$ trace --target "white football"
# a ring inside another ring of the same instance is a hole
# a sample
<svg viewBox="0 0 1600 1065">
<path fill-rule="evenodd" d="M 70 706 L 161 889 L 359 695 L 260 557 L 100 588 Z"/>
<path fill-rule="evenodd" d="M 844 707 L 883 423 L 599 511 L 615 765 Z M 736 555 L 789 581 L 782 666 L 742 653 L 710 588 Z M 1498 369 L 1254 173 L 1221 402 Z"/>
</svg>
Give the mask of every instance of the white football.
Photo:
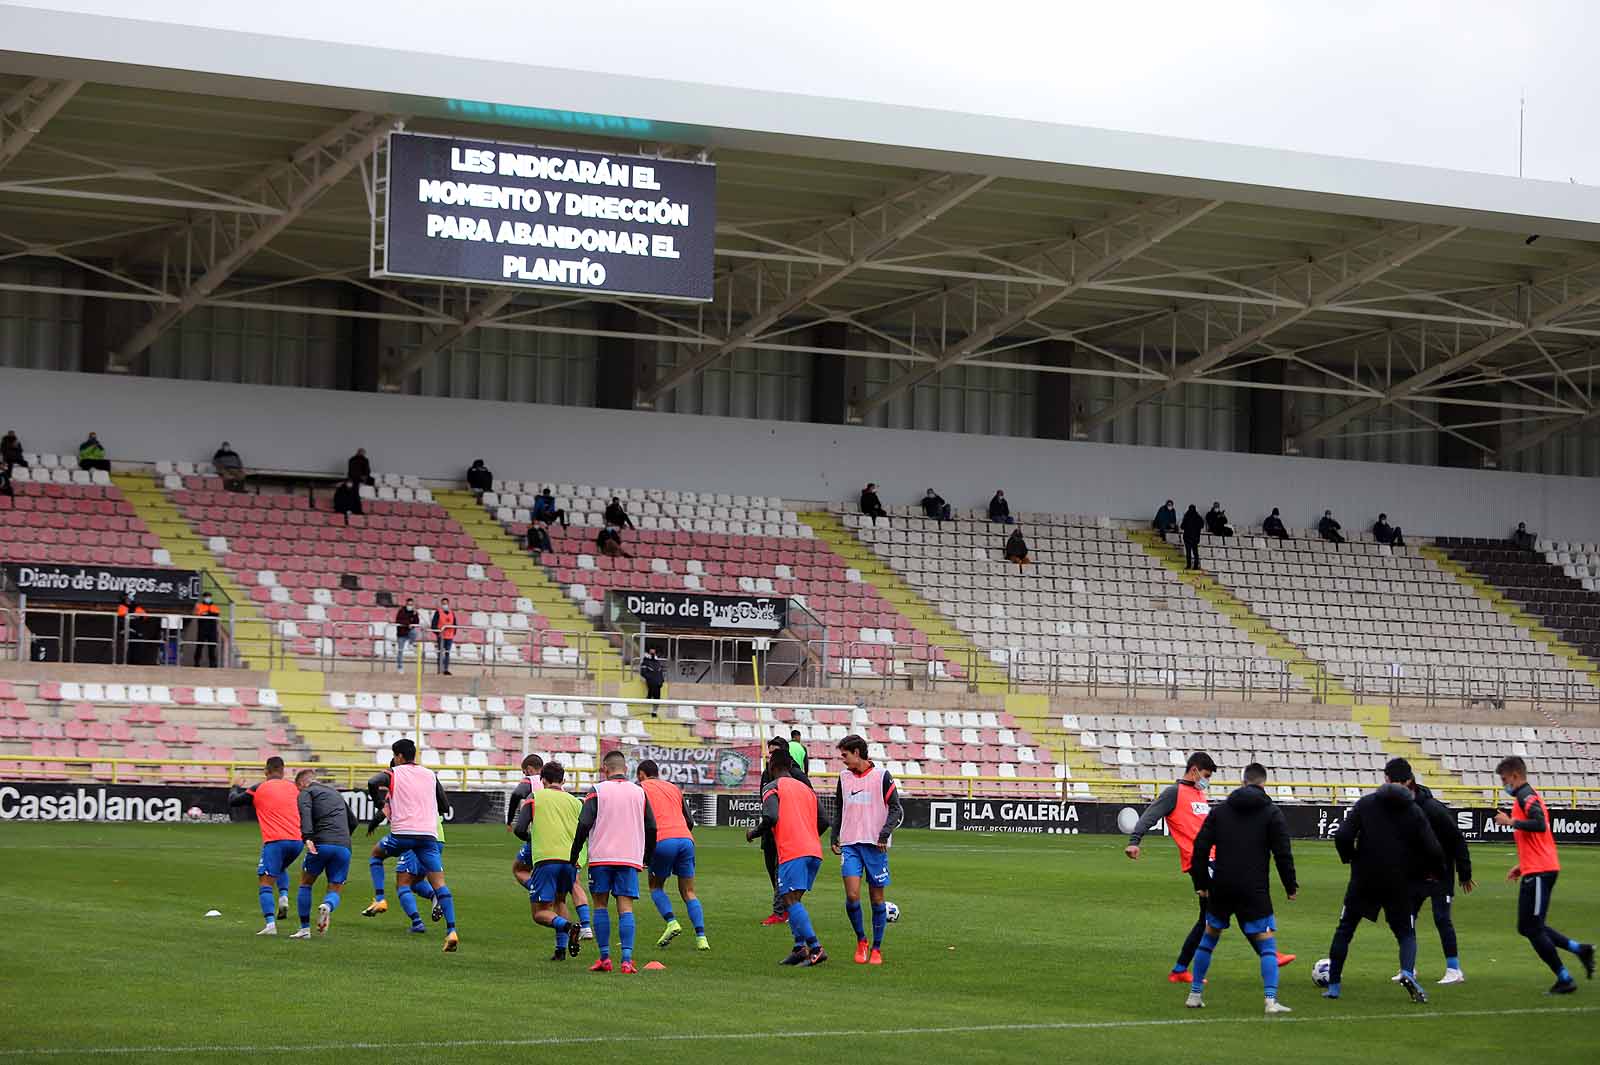
<svg viewBox="0 0 1600 1065">
<path fill-rule="evenodd" d="M 200 820 L 205 816 L 203 810 L 198 806 L 192 806 L 187 809 L 186 814 L 187 819 L 191 821 L 196 821 Z"/>
<path fill-rule="evenodd" d="M 898 906 L 892 902 L 885 902 L 886 916 L 886 920 L 890 923 L 898 922 L 900 915 L 900 911 Z"/>
<path fill-rule="evenodd" d="M 1317 961 L 1313 966 L 1311 972 L 1313 983 L 1320 988 L 1327 988 L 1331 981 L 1331 959 L 1324 958 Z"/>
</svg>

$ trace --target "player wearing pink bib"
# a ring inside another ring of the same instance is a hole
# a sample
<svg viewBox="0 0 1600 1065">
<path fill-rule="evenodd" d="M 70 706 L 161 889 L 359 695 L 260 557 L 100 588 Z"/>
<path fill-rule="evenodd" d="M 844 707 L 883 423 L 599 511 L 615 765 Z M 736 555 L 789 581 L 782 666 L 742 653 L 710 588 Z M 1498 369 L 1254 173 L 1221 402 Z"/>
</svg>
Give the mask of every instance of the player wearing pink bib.
<svg viewBox="0 0 1600 1065">
<path fill-rule="evenodd" d="M 887 852 L 893 831 L 903 822 L 904 814 L 897 788 L 888 770 L 872 764 L 866 740 L 858 735 L 845 736 L 837 745 L 846 768 L 838 777 L 836 796 L 837 815 L 833 828 L 832 851 L 842 857 L 841 868 L 846 898 L 846 910 L 858 940 L 854 961 L 858 964 L 882 965 L 881 947 L 887 921 L 884 889 L 890 882 Z M 860 897 L 862 876 L 866 875 L 872 911 L 872 938 L 870 947 L 865 935 Z"/>
<path fill-rule="evenodd" d="M 630 974 L 638 972 L 632 960 L 635 932 L 633 903 L 639 896 L 639 873 L 654 854 L 657 826 L 644 789 L 627 778 L 627 758 L 619 751 L 610 751 L 601 762 L 606 778 L 592 788 L 583 803 L 571 851 L 570 862 L 576 867 L 583 846 L 588 843 L 590 890 L 593 901 L 593 929 L 601 957 L 589 971 L 611 973 L 609 896 L 617 897 L 619 938 L 622 956 L 621 973 Z"/>
<path fill-rule="evenodd" d="M 391 829 L 373 849 L 372 859 L 380 865 L 385 858 L 406 855 L 414 859 L 421 878 L 427 881 L 448 925 L 443 951 L 456 952 L 459 942 L 452 894 L 444 879 L 441 853 L 440 823 L 450 812 L 449 802 L 441 783 L 432 771 L 415 763 L 417 748 L 411 739 L 400 739 L 392 745 L 393 758 L 391 766 L 368 780 L 368 793 L 386 812 Z M 400 904 L 412 922 L 411 933 L 425 933 L 408 876 L 397 875 Z"/>
</svg>

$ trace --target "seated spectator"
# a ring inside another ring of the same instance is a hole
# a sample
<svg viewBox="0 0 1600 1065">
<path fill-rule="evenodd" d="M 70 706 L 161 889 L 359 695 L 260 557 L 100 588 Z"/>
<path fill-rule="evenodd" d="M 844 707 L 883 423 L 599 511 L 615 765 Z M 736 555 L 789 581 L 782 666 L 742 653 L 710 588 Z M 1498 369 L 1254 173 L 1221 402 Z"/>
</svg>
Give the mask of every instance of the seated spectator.
<svg viewBox="0 0 1600 1065">
<path fill-rule="evenodd" d="M 1011 533 L 1005 545 L 1004 556 L 1006 560 L 1015 563 L 1020 570 L 1031 562 L 1027 545 L 1021 527 L 1016 527 Z"/>
<path fill-rule="evenodd" d="M 15 430 L 9 430 L 0 440 L 0 463 L 7 464 L 14 467 L 27 467 L 23 445 Z"/>
<path fill-rule="evenodd" d="M 1325 510 L 1324 514 L 1318 523 L 1317 528 L 1318 533 L 1324 540 L 1336 544 L 1341 544 L 1345 541 L 1341 534 L 1341 524 L 1333 518 L 1331 510 Z"/>
<path fill-rule="evenodd" d="M 1015 521 L 1010 512 L 1009 505 L 1004 496 L 1003 490 L 998 490 L 989 502 L 988 509 L 989 521 L 998 523 L 1011 524 Z"/>
<path fill-rule="evenodd" d="M 558 521 L 564 529 L 570 527 L 565 509 L 557 507 L 555 497 L 551 488 L 547 485 L 542 492 L 535 497 L 532 513 L 532 519 L 548 524 L 553 521 Z"/>
<path fill-rule="evenodd" d="M 1280 516 L 1279 508 L 1275 507 L 1267 518 L 1262 522 L 1262 530 L 1265 535 L 1275 537 L 1281 540 L 1289 539 L 1287 530 Z"/>
<path fill-rule="evenodd" d="M 356 486 L 374 486 L 375 482 L 372 475 L 372 467 L 364 448 L 358 448 L 357 452 L 349 459 L 347 466 L 347 479 Z"/>
<path fill-rule="evenodd" d="M 78 461 L 80 469 L 87 470 L 99 470 L 109 473 L 111 469 L 106 450 L 95 432 L 90 432 L 86 440 L 78 447 Z"/>
<path fill-rule="evenodd" d="M 546 524 L 541 521 L 535 521 L 530 524 L 526 537 L 527 550 L 531 553 L 553 553 L 554 549 Z"/>
<path fill-rule="evenodd" d="M 887 518 L 887 514 L 877 494 L 877 485 L 873 483 L 868 483 L 860 495 L 859 505 L 862 514 L 874 520 L 874 524 L 878 518 Z"/>
<path fill-rule="evenodd" d="M 1163 536 L 1177 529 L 1179 524 L 1173 500 L 1169 499 L 1158 509 L 1152 523 L 1152 528 Z"/>
<path fill-rule="evenodd" d="M 601 554 L 610 557 L 632 558 L 633 556 L 623 548 L 620 533 L 616 525 L 608 524 L 597 534 L 596 545 Z"/>
<path fill-rule="evenodd" d="M 1536 550 L 1537 540 L 1536 534 L 1528 531 L 1525 522 L 1519 522 L 1517 528 L 1513 533 L 1511 539 L 1516 546 L 1524 550 L 1531 551 Z"/>
<path fill-rule="evenodd" d="M 349 525 L 350 514 L 363 515 L 363 503 L 357 486 L 349 479 L 345 479 L 338 484 L 333 494 L 332 507 L 334 511 L 345 516 L 345 524 Z"/>
<path fill-rule="evenodd" d="M 624 528 L 631 529 L 635 527 L 620 501 L 619 497 L 613 496 L 604 511 L 604 519 L 606 523 L 615 526 L 620 530 Z"/>
<path fill-rule="evenodd" d="M 13 499 L 15 495 L 12 480 L 12 464 L 7 461 L 0 461 L 0 495 Z"/>
<path fill-rule="evenodd" d="M 950 520 L 952 511 L 949 504 L 930 487 L 921 501 L 921 506 L 926 517 L 943 521 Z"/>
<path fill-rule="evenodd" d="M 483 459 L 477 457 L 467 470 L 465 479 L 470 488 L 481 498 L 482 494 L 493 490 L 493 474 L 486 466 Z"/>
<path fill-rule="evenodd" d="M 1222 508 L 1219 501 L 1214 501 L 1212 506 L 1205 516 L 1205 525 L 1208 533 L 1224 538 L 1234 536 L 1234 530 L 1228 520 L 1226 513 Z"/>
<path fill-rule="evenodd" d="M 1389 524 L 1386 513 L 1381 513 L 1371 529 L 1375 541 L 1380 544 L 1401 547 L 1405 546 L 1401 528 Z"/>
<path fill-rule="evenodd" d="M 231 448 L 231 444 L 225 440 L 213 455 L 213 465 L 217 475 L 223 479 L 225 486 L 229 491 L 242 492 L 245 487 L 245 473 L 240 455 Z"/>
</svg>

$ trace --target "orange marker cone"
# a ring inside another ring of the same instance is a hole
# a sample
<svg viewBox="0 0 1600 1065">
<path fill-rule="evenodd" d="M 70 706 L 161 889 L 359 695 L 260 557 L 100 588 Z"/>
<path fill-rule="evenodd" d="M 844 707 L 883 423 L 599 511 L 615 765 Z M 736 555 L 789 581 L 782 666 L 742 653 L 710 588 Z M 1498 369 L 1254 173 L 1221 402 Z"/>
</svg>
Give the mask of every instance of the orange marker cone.
<svg viewBox="0 0 1600 1065">
<path fill-rule="evenodd" d="M 648 971 L 665 970 L 666 966 L 662 963 L 658 961 L 651 961 L 644 965 L 644 970 Z"/>
</svg>

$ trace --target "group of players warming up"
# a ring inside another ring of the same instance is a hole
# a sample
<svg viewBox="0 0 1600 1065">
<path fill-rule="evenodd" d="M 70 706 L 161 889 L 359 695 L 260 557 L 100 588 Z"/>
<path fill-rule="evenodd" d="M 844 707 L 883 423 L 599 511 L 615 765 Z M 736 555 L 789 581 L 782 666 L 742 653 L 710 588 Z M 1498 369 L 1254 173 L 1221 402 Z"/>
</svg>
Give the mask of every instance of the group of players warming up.
<svg viewBox="0 0 1600 1065">
<path fill-rule="evenodd" d="M 1203 992 L 1212 958 L 1222 934 L 1234 918 L 1258 957 L 1267 1015 L 1292 1012 L 1278 1000 L 1279 968 L 1295 957 L 1278 953 L 1269 868 L 1274 863 L 1287 899 L 1294 902 L 1299 890 L 1286 818 L 1266 793 L 1267 770 L 1255 762 L 1245 768 L 1243 785 L 1212 807 L 1203 794 L 1216 765 L 1204 752 L 1189 758 L 1184 777 L 1163 791 L 1138 820 L 1125 851 L 1130 859 L 1140 858 L 1142 838 L 1164 818 L 1200 903 L 1201 917 L 1186 940 L 1168 980 L 1189 985 L 1186 1007 L 1204 1008 Z M 1475 887 L 1469 850 L 1451 811 L 1416 781 L 1408 761 L 1396 757 L 1385 766 L 1385 783 L 1359 800 L 1333 833 L 1337 853 L 1352 869 L 1324 971 L 1320 962 L 1315 977 L 1325 999 L 1339 1000 L 1349 947 L 1361 922 L 1383 915 L 1399 947 L 1399 972 L 1393 978 L 1417 1004 L 1428 1000 L 1416 974 L 1416 918 L 1424 902 L 1430 903 L 1447 963 L 1441 985 L 1465 982 L 1451 912 L 1455 887 L 1469 894 Z M 1520 884 L 1517 928 L 1557 978 L 1547 994 L 1562 995 L 1576 991 L 1576 981 L 1559 957 L 1562 951 L 1575 955 L 1591 980 L 1595 971 L 1595 947 L 1555 931 L 1546 922 L 1560 863 L 1546 804 L 1528 782 L 1525 761 L 1512 755 L 1496 768 L 1513 808 L 1496 812 L 1495 823 L 1511 829 L 1519 860 L 1506 877 Z"/>
<path fill-rule="evenodd" d="M 663 778 L 655 761 L 641 761 L 630 781 L 623 752 L 611 751 L 602 758 L 602 777 L 581 800 L 563 789 L 565 768 L 531 754 L 522 761 L 524 780 L 513 790 L 506 827 L 524 843 L 511 865 L 516 884 L 528 894 L 533 922 L 554 932 L 553 962 L 579 956 L 583 940 L 594 940 L 599 956 L 589 971 L 613 972 L 610 900 L 616 901 L 620 973 L 635 974 L 636 903 L 641 871 L 647 871 L 651 899 L 666 927 L 655 945 L 665 949 L 684 932 L 665 887 L 674 878 L 699 951 L 709 951 L 703 908 L 695 888 L 694 817 L 680 788 Z M 274 905 L 273 886 L 286 889 L 288 869 L 304 845 L 297 939 L 311 938 L 311 890 L 320 875 L 328 884 L 317 913 L 316 932 L 326 934 L 347 878 L 356 819 L 337 790 L 317 780 L 314 770 L 303 770 L 289 783 L 281 757 L 266 762 L 266 779 L 247 789 L 234 787 L 229 800 L 233 806 L 254 805 L 263 843 L 257 871 L 264 926 L 258 935 L 276 936 L 276 919 L 287 915 L 287 895 Z M 374 807 L 368 835 L 386 818 L 390 829 L 372 850 L 370 864 L 374 899 L 361 915 L 374 918 L 386 912 L 384 862 L 397 857 L 397 896 L 415 934 L 427 933 L 415 898 L 432 900 L 432 920 L 446 920 L 445 953 L 459 947 L 453 897 L 442 872 L 443 823 L 451 808 L 442 784 L 431 770 L 416 764 L 415 742 L 405 738 L 393 743 L 390 767 L 370 778 L 366 787 Z M 832 826 L 832 851 L 840 856 L 848 916 L 857 938 L 856 963 L 882 966 L 890 835 L 904 821 L 900 797 L 890 773 L 870 761 L 866 740 L 852 734 L 837 744 L 845 766 L 836 790 L 838 817 Z M 760 818 L 746 838 L 770 840 L 777 856 L 775 878 L 795 943 L 782 965 L 816 965 L 828 959 L 801 899 L 812 889 L 821 864 L 821 835 L 831 827 L 810 781 L 781 742 L 769 758 Z M 868 941 L 860 898 L 862 878 L 867 880 L 873 933 Z M 579 868 L 588 868 L 587 892 L 580 882 Z"/>
</svg>

